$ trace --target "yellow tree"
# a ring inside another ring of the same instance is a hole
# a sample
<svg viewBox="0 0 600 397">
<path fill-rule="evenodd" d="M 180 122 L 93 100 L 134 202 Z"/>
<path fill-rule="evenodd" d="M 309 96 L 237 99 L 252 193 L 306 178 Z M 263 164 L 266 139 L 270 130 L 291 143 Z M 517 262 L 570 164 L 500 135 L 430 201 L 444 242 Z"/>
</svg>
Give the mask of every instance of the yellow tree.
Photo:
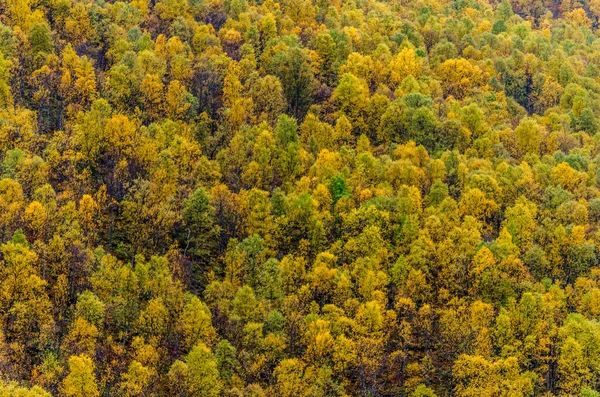
<svg viewBox="0 0 600 397">
<path fill-rule="evenodd" d="M 0 51 L 0 110 L 10 109 L 13 105 L 13 98 L 11 92 L 10 86 L 11 70 L 13 66 L 11 61 L 6 59 L 4 55 Z"/>
<path fill-rule="evenodd" d="M 406 77 L 411 76 L 418 78 L 422 74 L 423 62 L 417 55 L 414 49 L 406 47 L 403 47 L 390 63 L 390 79 L 396 84 L 401 83 Z"/>
<path fill-rule="evenodd" d="M 184 390 L 190 396 L 197 396 L 216 397 L 220 395 L 222 384 L 218 377 L 219 375 L 216 362 L 211 351 L 202 343 L 198 343 L 185 358 L 185 362 L 177 360 L 171 367 L 168 375 L 170 380 L 173 391 L 178 395 Z"/>
<path fill-rule="evenodd" d="M 165 98 L 166 115 L 170 118 L 175 120 L 183 118 L 186 113 L 189 109 L 191 105 L 186 100 L 187 92 L 184 86 L 177 80 L 172 80 L 169 84 Z"/>
<path fill-rule="evenodd" d="M 442 63 L 437 69 L 437 75 L 441 78 L 445 91 L 446 95 L 451 95 L 460 99 L 464 97 L 471 89 L 484 83 L 485 79 L 485 72 L 478 66 L 463 58 L 450 59 Z"/>
<path fill-rule="evenodd" d="M 521 154 L 522 155 L 530 153 L 535 154 L 539 154 L 542 140 L 542 128 L 538 123 L 531 119 L 526 119 L 521 121 L 519 125 L 515 130 L 516 140 L 517 146 Z"/>
<path fill-rule="evenodd" d="M 452 373 L 457 383 L 455 390 L 457 396 L 462 397 L 498 397 L 507 396 L 524 397 L 533 395 L 533 383 L 530 375 L 521 373 L 517 359 L 513 357 L 491 361 L 479 356 L 475 356 L 461 355 L 454 364 Z"/>
<path fill-rule="evenodd" d="M 140 89 L 142 93 L 147 116 L 152 120 L 158 119 L 162 113 L 163 97 L 164 97 L 163 92 L 164 86 L 161 80 L 157 74 L 147 74 L 143 80 Z"/>
<path fill-rule="evenodd" d="M 370 96 L 368 86 L 364 81 L 349 73 L 347 73 L 342 76 L 338 85 L 334 91 L 331 99 L 337 104 L 341 112 L 343 112 L 350 120 L 350 121 L 355 128 L 365 128 L 363 116 L 363 110 L 367 107 Z"/>
<path fill-rule="evenodd" d="M 63 391 L 67 397 L 97 397 L 100 395 L 96 381 L 95 372 L 95 366 L 91 358 L 84 354 L 75 356 L 71 356 L 68 361 L 69 369 L 69 373 L 63 382 Z"/>
</svg>

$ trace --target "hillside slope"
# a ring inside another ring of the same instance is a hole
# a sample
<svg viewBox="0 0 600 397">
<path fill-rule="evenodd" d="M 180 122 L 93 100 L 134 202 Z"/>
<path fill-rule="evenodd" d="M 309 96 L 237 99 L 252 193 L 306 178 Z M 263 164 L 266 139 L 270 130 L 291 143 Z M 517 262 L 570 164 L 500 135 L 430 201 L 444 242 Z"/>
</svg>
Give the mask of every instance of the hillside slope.
<svg viewBox="0 0 600 397">
<path fill-rule="evenodd" d="M 185 396 L 228 397 L 441 396 L 600 396 L 600 298 L 600 150 L 598 133 L 600 110 L 600 1 L 486 0 L 263 0 L 0 0 L 0 396 Z"/>
</svg>

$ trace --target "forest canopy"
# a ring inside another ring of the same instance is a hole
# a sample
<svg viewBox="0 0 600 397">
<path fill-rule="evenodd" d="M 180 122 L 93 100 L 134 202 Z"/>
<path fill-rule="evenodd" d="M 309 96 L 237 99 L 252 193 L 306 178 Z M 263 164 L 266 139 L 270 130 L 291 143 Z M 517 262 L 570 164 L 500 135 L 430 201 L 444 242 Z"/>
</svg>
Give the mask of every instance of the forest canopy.
<svg viewBox="0 0 600 397">
<path fill-rule="evenodd" d="M 488 397 L 565 396 L 600 397 L 600 0 L 0 0 L 0 397 L 151 397 L 170 396 L 243 397 Z"/>
</svg>

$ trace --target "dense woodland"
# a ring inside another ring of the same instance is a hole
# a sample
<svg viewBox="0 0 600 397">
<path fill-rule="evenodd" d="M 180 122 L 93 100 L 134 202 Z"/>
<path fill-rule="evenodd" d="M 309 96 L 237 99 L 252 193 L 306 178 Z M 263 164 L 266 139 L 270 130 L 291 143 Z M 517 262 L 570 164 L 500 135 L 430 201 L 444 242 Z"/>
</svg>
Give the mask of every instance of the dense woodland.
<svg viewBox="0 0 600 397">
<path fill-rule="evenodd" d="M 600 0 L 118 0 L 0 0 L 0 397 L 194 396 L 209 397 L 443 397 L 600 396 L 600 239 Z"/>
</svg>

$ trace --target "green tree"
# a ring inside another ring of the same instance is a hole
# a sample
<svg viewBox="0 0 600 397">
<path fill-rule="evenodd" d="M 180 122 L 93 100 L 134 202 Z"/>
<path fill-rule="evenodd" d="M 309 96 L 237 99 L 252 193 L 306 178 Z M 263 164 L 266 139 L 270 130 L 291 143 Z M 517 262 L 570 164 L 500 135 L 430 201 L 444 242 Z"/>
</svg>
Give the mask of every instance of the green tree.
<svg viewBox="0 0 600 397">
<path fill-rule="evenodd" d="M 288 104 L 288 111 L 296 118 L 302 118 L 308 109 L 311 99 L 313 88 L 313 75 L 312 71 L 308 65 L 306 55 L 304 51 L 297 47 L 292 47 L 278 54 L 273 57 L 269 70 L 278 77 L 281 82 Z"/>
</svg>

